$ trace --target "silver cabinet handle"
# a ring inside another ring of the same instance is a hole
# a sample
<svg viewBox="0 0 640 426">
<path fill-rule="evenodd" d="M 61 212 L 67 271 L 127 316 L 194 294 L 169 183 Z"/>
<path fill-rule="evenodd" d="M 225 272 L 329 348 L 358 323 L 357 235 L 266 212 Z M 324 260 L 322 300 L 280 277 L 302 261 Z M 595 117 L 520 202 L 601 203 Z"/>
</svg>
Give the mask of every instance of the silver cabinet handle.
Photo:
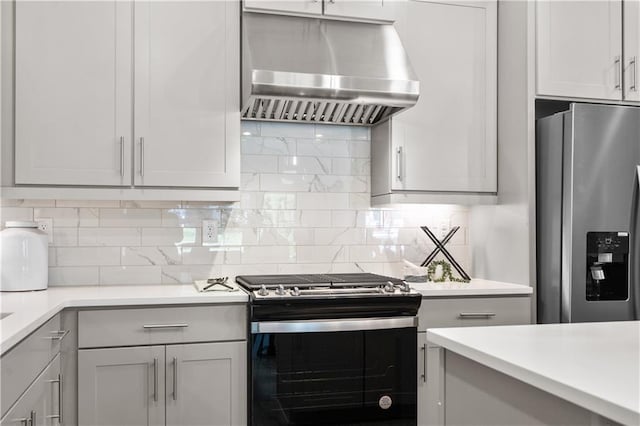
<svg viewBox="0 0 640 426">
<path fill-rule="evenodd" d="M 29 424 L 32 426 L 36 426 L 37 424 L 37 414 L 35 410 L 32 410 L 30 414 Z"/>
<path fill-rule="evenodd" d="M 144 175 L 144 137 L 140 137 L 140 176 L 143 177 Z"/>
<path fill-rule="evenodd" d="M 459 313 L 459 318 L 487 318 L 496 316 L 496 313 L 488 312 L 471 312 L 467 313 L 463 312 L 464 313 Z"/>
<path fill-rule="evenodd" d="M 46 336 L 45 339 L 60 341 L 61 341 L 69 334 L 70 330 L 60 330 L 58 331 L 53 331 L 52 334 L 57 334 L 54 336 Z"/>
<path fill-rule="evenodd" d="M 402 182 L 402 147 L 398 147 L 396 150 L 396 163 L 397 179 Z"/>
<path fill-rule="evenodd" d="M 158 400 L 158 359 L 154 357 L 153 364 L 153 398 L 156 403 Z"/>
<path fill-rule="evenodd" d="M 58 379 L 47 381 L 50 383 L 58 383 L 58 415 L 51 415 L 45 417 L 51 419 L 58 419 L 58 423 L 61 424 L 63 423 L 63 378 L 62 374 L 58 374 Z"/>
<path fill-rule="evenodd" d="M 147 324 L 143 325 L 143 329 L 156 329 L 175 328 L 184 328 L 188 327 L 188 324 L 184 323 L 178 323 L 174 324 Z"/>
<path fill-rule="evenodd" d="M 121 136 L 120 139 L 120 173 L 121 177 L 124 177 L 124 136 Z"/>
<path fill-rule="evenodd" d="M 615 69 L 615 84 L 614 88 L 617 90 L 621 90 L 621 72 L 622 74 L 621 65 L 621 58 L 620 56 L 616 56 L 614 61 Z"/>
<path fill-rule="evenodd" d="M 178 362 L 177 357 L 173 357 L 173 400 L 175 401 L 177 400 L 178 386 Z"/>
<path fill-rule="evenodd" d="M 426 383 L 427 379 L 427 366 L 426 362 L 427 354 L 427 345 L 425 342 L 421 348 L 421 350 L 423 354 L 423 372 L 421 375 L 422 380 Z"/>
<path fill-rule="evenodd" d="M 629 90 L 634 92 L 637 91 L 637 57 L 635 56 L 633 57 L 632 57 L 629 63 L 630 69 L 630 85 Z"/>
</svg>

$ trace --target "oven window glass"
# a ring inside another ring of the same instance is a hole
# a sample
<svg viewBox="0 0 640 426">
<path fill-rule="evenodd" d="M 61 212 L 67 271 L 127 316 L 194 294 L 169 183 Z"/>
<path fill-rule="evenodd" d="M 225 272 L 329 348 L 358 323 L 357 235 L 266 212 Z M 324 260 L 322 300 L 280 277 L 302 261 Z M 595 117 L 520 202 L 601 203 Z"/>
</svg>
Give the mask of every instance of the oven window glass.
<svg viewBox="0 0 640 426">
<path fill-rule="evenodd" d="M 253 425 L 416 425 L 416 328 L 324 333 L 306 333 L 252 334 L 251 415 Z"/>
</svg>

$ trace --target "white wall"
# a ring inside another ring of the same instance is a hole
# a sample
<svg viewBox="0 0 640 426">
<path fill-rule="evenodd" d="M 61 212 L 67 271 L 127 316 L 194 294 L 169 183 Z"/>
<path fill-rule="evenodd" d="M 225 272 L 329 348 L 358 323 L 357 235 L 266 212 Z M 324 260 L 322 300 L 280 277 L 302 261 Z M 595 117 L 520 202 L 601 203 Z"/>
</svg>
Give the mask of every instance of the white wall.
<svg viewBox="0 0 640 426">
<path fill-rule="evenodd" d="M 50 247 L 50 285 L 68 285 L 190 283 L 194 279 L 252 273 L 347 272 L 366 271 L 401 276 L 403 257 L 419 264 L 433 247 L 418 226 L 427 225 L 440 228 L 458 225 L 462 227 L 449 246 L 451 252 L 468 272 L 471 266 L 467 207 L 423 206 L 399 209 L 370 208 L 370 138 L 368 129 L 359 127 L 244 122 L 242 141 L 242 202 L 229 205 L 218 205 L 200 202 L 57 201 L 1 200 L 0 221 L 52 218 L 54 242 Z M 219 222 L 218 244 L 202 245 L 202 219 L 212 219 Z"/>
</svg>

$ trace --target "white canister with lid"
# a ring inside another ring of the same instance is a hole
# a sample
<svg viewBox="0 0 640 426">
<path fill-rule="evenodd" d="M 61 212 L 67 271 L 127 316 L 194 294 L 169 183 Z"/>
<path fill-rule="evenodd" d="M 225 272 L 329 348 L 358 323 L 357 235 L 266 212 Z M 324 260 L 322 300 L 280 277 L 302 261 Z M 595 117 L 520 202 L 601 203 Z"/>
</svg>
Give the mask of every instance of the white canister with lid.
<svg viewBox="0 0 640 426">
<path fill-rule="evenodd" d="M 46 289 L 48 285 L 48 237 L 46 233 L 39 230 L 36 222 L 6 221 L 5 229 L 0 232 L 0 291 L 29 291 Z"/>
</svg>

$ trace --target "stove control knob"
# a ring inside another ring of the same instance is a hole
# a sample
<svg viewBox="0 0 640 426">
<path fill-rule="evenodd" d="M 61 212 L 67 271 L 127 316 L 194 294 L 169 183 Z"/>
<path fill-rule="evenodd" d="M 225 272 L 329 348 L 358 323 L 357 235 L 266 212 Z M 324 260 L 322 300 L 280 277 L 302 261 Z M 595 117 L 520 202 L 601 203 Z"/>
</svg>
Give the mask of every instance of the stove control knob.
<svg viewBox="0 0 640 426">
<path fill-rule="evenodd" d="M 276 290 L 276 294 L 280 296 L 284 296 L 285 294 L 285 290 L 283 285 L 281 284 L 279 284 Z"/>
<path fill-rule="evenodd" d="M 400 287 L 401 292 L 408 293 L 411 291 L 411 288 L 409 284 L 410 283 L 404 282 L 403 283 Z"/>
<path fill-rule="evenodd" d="M 269 292 L 265 286 L 266 285 L 261 285 L 261 286 L 257 293 L 261 296 L 266 296 L 270 293 Z"/>
<path fill-rule="evenodd" d="M 385 292 L 389 293 L 393 293 L 395 292 L 395 288 L 393 283 L 389 281 L 389 283 L 388 281 L 384 287 Z"/>
<path fill-rule="evenodd" d="M 300 296 L 300 294 L 301 294 L 299 289 L 296 285 L 290 292 L 291 295 L 294 296 Z"/>
</svg>

